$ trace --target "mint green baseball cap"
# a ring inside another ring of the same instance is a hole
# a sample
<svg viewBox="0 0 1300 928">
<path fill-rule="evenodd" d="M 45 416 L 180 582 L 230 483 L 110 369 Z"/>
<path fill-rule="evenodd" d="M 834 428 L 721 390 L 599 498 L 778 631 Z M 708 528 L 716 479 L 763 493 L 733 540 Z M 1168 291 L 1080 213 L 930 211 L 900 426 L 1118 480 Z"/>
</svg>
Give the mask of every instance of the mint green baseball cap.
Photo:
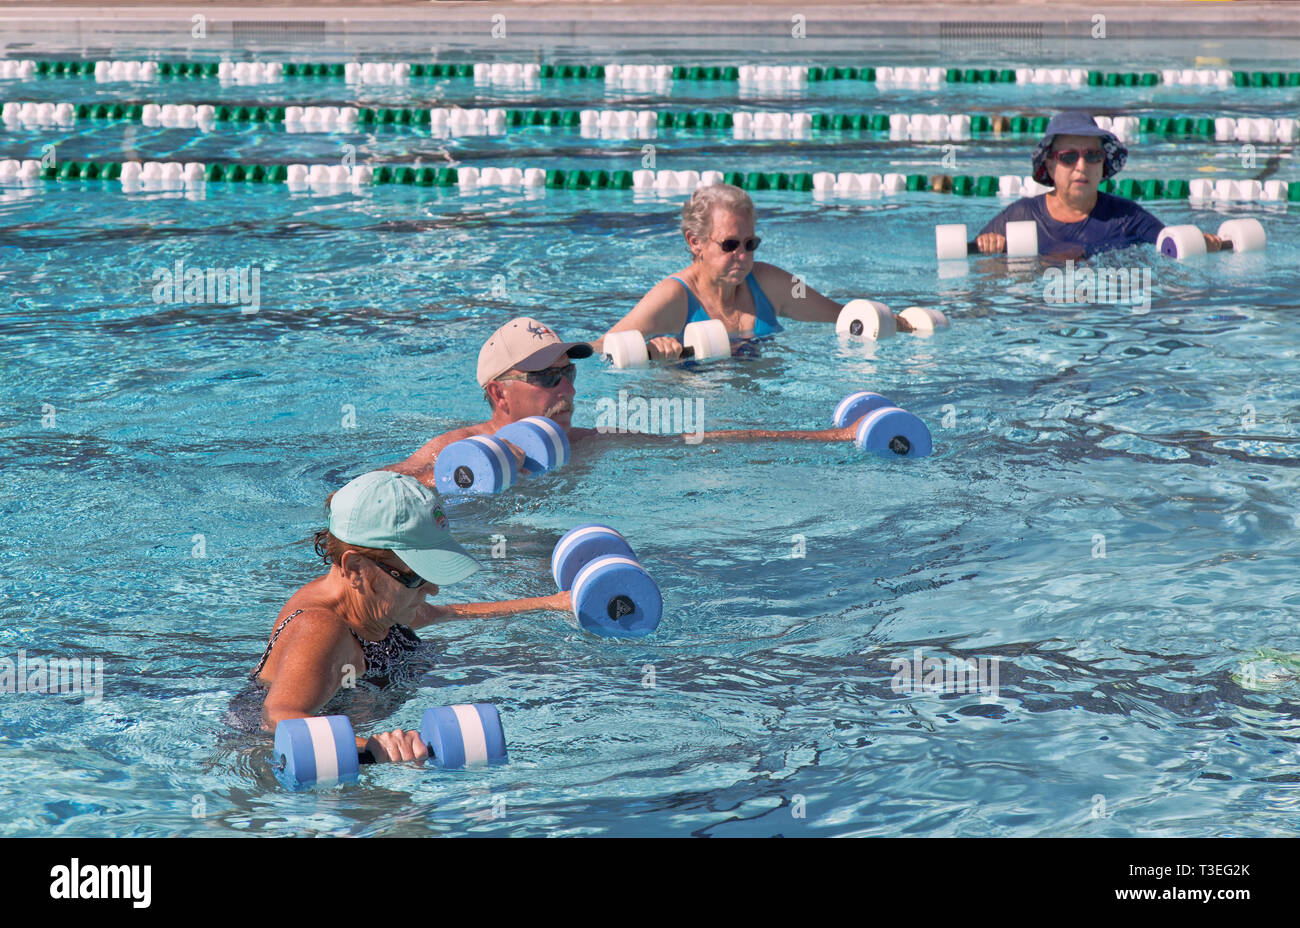
<svg viewBox="0 0 1300 928">
<path fill-rule="evenodd" d="M 373 471 L 355 478 L 333 495 L 330 505 L 329 532 L 341 541 L 365 547 L 391 550 L 422 578 L 437 585 L 451 584 L 464 579 L 480 569 L 480 565 L 467 554 L 452 537 L 437 493 L 412 477 L 389 471 Z"/>
</svg>

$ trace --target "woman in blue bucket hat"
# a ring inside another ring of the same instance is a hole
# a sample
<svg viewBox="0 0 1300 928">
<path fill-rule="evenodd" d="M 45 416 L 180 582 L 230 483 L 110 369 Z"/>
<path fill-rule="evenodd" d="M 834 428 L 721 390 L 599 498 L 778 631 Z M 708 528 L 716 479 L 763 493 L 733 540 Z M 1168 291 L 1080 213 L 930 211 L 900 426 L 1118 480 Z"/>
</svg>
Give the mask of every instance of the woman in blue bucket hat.
<svg viewBox="0 0 1300 928">
<path fill-rule="evenodd" d="M 1115 135 L 1097 126 L 1092 116 L 1078 112 L 1064 112 L 1053 117 L 1032 156 L 1033 180 L 1054 189 L 1042 195 L 1022 198 L 999 213 L 980 232 L 975 241 L 981 253 L 998 253 L 1006 250 L 1006 224 L 1010 221 L 1033 220 L 1037 223 L 1039 254 L 1068 258 L 1084 257 L 1106 250 L 1121 248 L 1140 242 L 1155 244 L 1164 223 L 1133 201 L 1098 191 L 1100 182 L 1117 174 L 1125 165 L 1128 151 Z M 1207 251 L 1219 251 L 1220 239 L 1205 233 Z"/>
</svg>

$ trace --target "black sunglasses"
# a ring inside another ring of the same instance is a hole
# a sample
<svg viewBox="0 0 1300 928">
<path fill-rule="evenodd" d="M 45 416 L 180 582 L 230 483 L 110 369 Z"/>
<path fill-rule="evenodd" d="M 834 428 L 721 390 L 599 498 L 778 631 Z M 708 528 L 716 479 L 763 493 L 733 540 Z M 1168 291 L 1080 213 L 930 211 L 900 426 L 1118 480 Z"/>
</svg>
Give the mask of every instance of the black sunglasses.
<svg viewBox="0 0 1300 928">
<path fill-rule="evenodd" d="M 561 378 L 566 378 L 573 384 L 576 379 L 576 365 L 571 361 L 566 366 L 558 368 L 548 368 L 542 371 L 528 372 L 522 375 L 503 376 L 497 379 L 504 380 L 520 380 L 525 381 L 531 385 L 549 389 L 559 384 Z"/>
<path fill-rule="evenodd" d="M 382 568 L 391 576 L 405 587 L 409 589 L 418 589 L 427 582 L 415 572 L 403 572 L 390 565 L 384 563 L 373 558 L 368 558 L 374 563 Z"/>
<path fill-rule="evenodd" d="M 724 253 L 730 253 L 736 250 L 740 246 L 741 242 L 736 239 L 727 239 L 720 242 L 716 242 Z M 745 251 L 751 253 L 757 250 L 761 242 L 761 238 L 755 237 L 744 240 Z"/>
<path fill-rule="evenodd" d="M 1102 149 L 1092 149 L 1082 152 L 1075 149 L 1067 149 L 1054 152 L 1054 156 L 1058 162 L 1066 166 L 1072 166 L 1076 164 L 1081 153 L 1086 164 L 1097 164 L 1102 162 L 1106 156 Z"/>
</svg>

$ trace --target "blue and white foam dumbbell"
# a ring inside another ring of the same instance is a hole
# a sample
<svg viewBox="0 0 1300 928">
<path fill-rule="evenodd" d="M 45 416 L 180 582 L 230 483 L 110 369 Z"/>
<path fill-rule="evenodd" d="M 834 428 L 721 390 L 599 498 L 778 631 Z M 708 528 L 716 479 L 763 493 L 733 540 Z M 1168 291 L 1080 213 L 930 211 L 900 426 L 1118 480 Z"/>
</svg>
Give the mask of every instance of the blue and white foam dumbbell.
<svg viewBox="0 0 1300 928">
<path fill-rule="evenodd" d="M 493 704 L 477 703 L 428 708 L 423 714 L 420 729 L 421 736 L 429 751 L 430 759 L 441 769 L 456 769 L 509 763 L 504 733 L 498 709 Z"/>
<path fill-rule="evenodd" d="M 1207 251 L 1204 238 L 1199 228 L 1193 225 L 1182 225 L 1164 227 L 1159 234 L 1156 245 L 1162 255 L 1179 260 L 1206 255 Z M 1222 241 L 1222 249 L 1240 252 L 1264 250 L 1266 246 L 1266 234 L 1261 223 L 1252 217 L 1247 219 L 1227 220 L 1220 225 L 1217 235 Z"/>
<path fill-rule="evenodd" d="M 834 428 L 843 428 L 856 421 L 863 416 L 877 409 L 894 406 L 893 402 L 878 393 L 864 391 L 860 391 L 848 395 L 837 405 L 832 416 L 832 424 Z"/>
<path fill-rule="evenodd" d="M 716 319 L 709 319 L 688 324 L 683 330 L 681 359 L 700 361 L 731 356 L 730 338 L 724 323 Z M 603 341 L 603 353 L 616 368 L 645 368 L 649 363 L 649 350 L 644 336 L 634 329 L 607 334 Z"/>
<path fill-rule="evenodd" d="M 590 524 L 574 528 L 559 540 L 552 554 L 552 568 L 558 589 L 570 591 L 575 618 L 584 629 L 606 637 L 644 637 L 656 629 L 662 616 L 662 596 L 657 585 L 644 569 L 622 535 L 607 526 Z"/>
<path fill-rule="evenodd" d="M 375 763 L 370 752 L 358 751 L 353 727 L 345 715 L 323 717 L 284 720 L 277 724 L 275 732 L 273 770 L 282 784 L 294 790 L 356 781 L 360 765 Z M 429 752 L 429 760 L 440 768 L 449 769 L 509 763 L 499 710 L 491 704 L 478 703 L 426 709 L 422 717 L 420 734 Z"/>
<path fill-rule="evenodd" d="M 555 421 L 543 416 L 531 416 L 510 424 L 497 431 L 496 438 L 510 443 L 521 449 L 525 455 L 524 468 L 528 473 L 536 475 L 567 464 L 570 458 L 570 444 L 565 430 Z"/>
<path fill-rule="evenodd" d="M 279 780 L 288 788 L 299 789 L 314 785 L 326 786 L 355 781 L 358 775 L 360 756 L 357 750 L 352 724 L 345 715 L 290 719 L 279 722 L 275 730 L 273 767 Z"/>
<path fill-rule="evenodd" d="M 855 433 L 855 444 L 861 449 L 883 456 L 925 457 L 932 453 L 933 447 L 930 433 L 924 422 L 914 415 L 893 405 L 891 401 L 879 394 L 864 391 L 851 394 L 838 403 L 832 418 L 834 428 L 844 428 L 861 418 Z"/>
<path fill-rule="evenodd" d="M 435 487 L 442 494 L 480 493 L 487 494 L 501 492 L 514 484 L 518 477 L 518 469 L 514 453 L 500 439 L 490 436 L 472 436 L 466 439 L 451 443 L 441 450 L 435 462 Z"/>
<path fill-rule="evenodd" d="M 582 566 L 597 557 L 609 555 L 629 557 L 635 560 L 636 555 L 623 535 L 608 526 L 592 523 L 575 526 L 563 535 L 557 543 L 552 554 L 553 577 L 559 590 L 571 590 L 574 579 Z"/>
</svg>

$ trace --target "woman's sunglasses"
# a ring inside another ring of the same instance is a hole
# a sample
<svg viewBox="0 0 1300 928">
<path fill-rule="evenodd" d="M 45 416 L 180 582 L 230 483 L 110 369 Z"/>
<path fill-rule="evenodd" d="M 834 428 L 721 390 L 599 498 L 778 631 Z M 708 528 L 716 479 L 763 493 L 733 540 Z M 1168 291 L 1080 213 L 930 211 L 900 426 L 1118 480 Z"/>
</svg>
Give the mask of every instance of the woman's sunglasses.
<svg viewBox="0 0 1300 928">
<path fill-rule="evenodd" d="M 560 368 L 548 368 L 542 371 L 530 372 L 520 375 L 502 376 L 497 379 L 502 380 L 520 380 L 525 381 L 531 385 L 549 389 L 559 384 L 561 378 L 567 378 L 572 384 L 576 380 L 576 365 L 571 362 Z"/>
<path fill-rule="evenodd" d="M 720 242 L 715 242 L 725 254 L 733 252 L 740 246 L 741 242 L 736 239 L 727 239 Z M 751 253 L 757 250 L 761 242 L 761 238 L 755 237 L 744 240 L 745 251 Z"/>
<path fill-rule="evenodd" d="M 409 589 L 418 589 L 427 582 L 415 572 L 403 572 L 392 566 L 384 563 L 373 558 L 369 558 L 374 563 L 382 568 L 391 576 L 405 587 Z"/>
<path fill-rule="evenodd" d="M 1066 149 L 1052 153 L 1058 162 L 1066 166 L 1074 166 L 1082 154 L 1086 164 L 1098 164 L 1104 161 L 1105 155 L 1104 151 L 1100 149 L 1092 149 L 1085 151 L 1073 149 Z"/>
</svg>

